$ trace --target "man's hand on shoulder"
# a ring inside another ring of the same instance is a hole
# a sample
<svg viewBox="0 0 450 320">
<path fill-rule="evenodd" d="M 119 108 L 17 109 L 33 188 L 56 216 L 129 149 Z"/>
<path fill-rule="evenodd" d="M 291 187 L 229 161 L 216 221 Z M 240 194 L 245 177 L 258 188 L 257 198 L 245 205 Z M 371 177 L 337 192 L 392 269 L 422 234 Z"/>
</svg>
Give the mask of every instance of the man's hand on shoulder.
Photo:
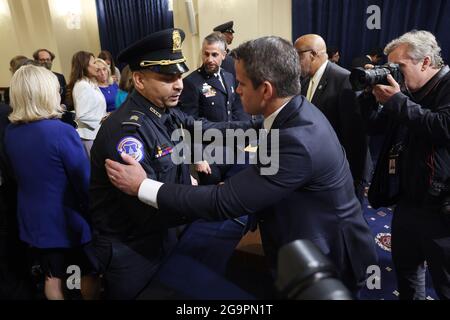
<svg viewBox="0 0 450 320">
<path fill-rule="evenodd" d="M 125 164 L 120 163 L 106 158 L 105 165 L 107 174 L 112 184 L 117 188 L 123 192 L 129 195 L 137 197 L 141 183 L 147 178 L 146 172 L 140 164 L 140 163 L 130 156 L 123 152 L 121 154 L 123 160 Z"/>
</svg>

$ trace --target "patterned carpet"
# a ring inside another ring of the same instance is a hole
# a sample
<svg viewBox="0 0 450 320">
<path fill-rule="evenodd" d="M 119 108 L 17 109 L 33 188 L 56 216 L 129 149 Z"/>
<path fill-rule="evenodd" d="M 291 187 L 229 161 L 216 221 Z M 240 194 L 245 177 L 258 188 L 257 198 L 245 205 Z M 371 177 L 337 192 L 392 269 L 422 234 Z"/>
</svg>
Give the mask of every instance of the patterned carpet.
<svg viewBox="0 0 450 320">
<path fill-rule="evenodd" d="M 370 290 L 366 288 L 362 291 L 360 298 L 364 300 L 398 300 L 398 293 L 396 285 L 396 278 L 391 256 L 391 223 L 393 212 L 391 208 L 381 208 L 377 210 L 373 209 L 368 203 L 366 198 L 364 205 L 364 215 L 373 233 L 377 246 L 379 258 L 379 265 L 381 269 L 381 289 Z M 426 282 L 427 286 L 427 299 L 431 300 L 438 299 L 432 287 L 431 280 L 429 273 L 427 272 Z"/>
</svg>

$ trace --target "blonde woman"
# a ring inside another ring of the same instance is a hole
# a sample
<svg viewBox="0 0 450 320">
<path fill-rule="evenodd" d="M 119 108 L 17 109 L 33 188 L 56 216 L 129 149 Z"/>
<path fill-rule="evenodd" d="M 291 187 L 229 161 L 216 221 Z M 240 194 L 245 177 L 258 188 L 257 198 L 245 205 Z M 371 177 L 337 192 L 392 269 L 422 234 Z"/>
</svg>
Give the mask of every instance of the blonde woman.
<svg viewBox="0 0 450 320">
<path fill-rule="evenodd" d="M 97 67 L 97 74 L 96 78 L 98 83 L 98 85 L 105 98 L 106 104 L 106 109 L 108 113 L 115 110 L 115 101 L 118 91 L 118 86 L 116 82 L 114 82 L 110 72 L 110 68 L 107 63 L 103 60 L 99 58 L 95 59 L 95 63 Z"/>
<path fill-rule="evenodd" d="M 80 51 L 75 54 L 72 59 L 72 68 L 68 90 L 68 99 L 72 101 L 76 114 L 75 120 L 78 126 L 77 130 L 81 138 L 87 154 L 90 156 L 90 150 L 94 140 L 100 127 L 101 121 L 106 115 L 106 101 L 102 93 L 97 84 L 97 67 L 95 63 L 95 58 L 93 54 L 85 51 Z"/>
<path fill-rule="evenodd" d="M 90 227 L 83 216 L 86 212 L 88 203 L 89 163 L 78 135 L 74 128 L 60 121 L 61 113 L 58 78 L 51 72 L 43 67 L 28 65 L 20 68 L 13 76 L 10 87 L 12 112 L 9 116 L 11 123 L 6 129 L 4 141 L 6 153 L 10 161 L 18 187 L 17 199 L 19 232 L 20 239 L 29 245 L 38 256 L 45 275 L 45 294 L 48 299 L 63 299 L 63 280 L 69 265 L 78 265 L 85 274 L 92 269 L 83 248 L 91 239 Z M 92 286 L 95 282 L 93 277 L 87 275 L 82 277 L 81 290 L 84 297 L 93 298 Z"/>
</svg>

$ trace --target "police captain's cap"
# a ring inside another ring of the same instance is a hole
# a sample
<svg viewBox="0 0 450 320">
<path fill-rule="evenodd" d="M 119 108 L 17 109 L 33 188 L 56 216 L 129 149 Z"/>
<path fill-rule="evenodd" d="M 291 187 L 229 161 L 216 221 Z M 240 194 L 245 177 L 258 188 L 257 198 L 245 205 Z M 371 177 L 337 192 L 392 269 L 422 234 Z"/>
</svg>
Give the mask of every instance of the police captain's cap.
<svg viewBox="0 0 450 320">
<path fill-rule="evenodd" d="M 233 21 L 229 21 L 214 28 L 213 31 L 216 31 L 224 33 L 226 32 L 230 33 L 234 33 L 233 26 L 234 22 Z"/>
<path fill-rule="evenodd" d="M 183 73 L 189 71 L 188 67 L 185 63 L 186 60 L 182 52 L 182 43 L 185 37 L 183 30 L 175 28 L 171 29 L 162 30 L 151 34 L 131 45 L 120 53 L 118 57 L 119 62 L 127 63 L 132 71 L 145 70 L 151 70 L 158 73 L 171 74 Z"/>
</svg>

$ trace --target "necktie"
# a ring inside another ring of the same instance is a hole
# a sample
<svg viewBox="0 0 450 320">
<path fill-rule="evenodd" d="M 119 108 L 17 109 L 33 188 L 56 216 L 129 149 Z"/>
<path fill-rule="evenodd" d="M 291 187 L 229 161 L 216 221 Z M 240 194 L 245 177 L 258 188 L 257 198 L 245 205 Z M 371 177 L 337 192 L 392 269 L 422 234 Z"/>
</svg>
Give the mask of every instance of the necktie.
<svg viewBox="0 0 450 320">
<path fill-rule="evenodd" d="M 215 76 L 217 78 L 221 84 L 222 87 L 226 92 L 226 88 L 225 87 L 221 76 L 220 73 L 216 73 Z"/>
<path fill-rule="evenodd" d="M 311 79 L 309 85 L 307 93 L 307 97 L 306 97 L 309 102 L 311 102 L 313 95 L 313 91 L 314 83 L 313 79 Z"/>
</svg>

